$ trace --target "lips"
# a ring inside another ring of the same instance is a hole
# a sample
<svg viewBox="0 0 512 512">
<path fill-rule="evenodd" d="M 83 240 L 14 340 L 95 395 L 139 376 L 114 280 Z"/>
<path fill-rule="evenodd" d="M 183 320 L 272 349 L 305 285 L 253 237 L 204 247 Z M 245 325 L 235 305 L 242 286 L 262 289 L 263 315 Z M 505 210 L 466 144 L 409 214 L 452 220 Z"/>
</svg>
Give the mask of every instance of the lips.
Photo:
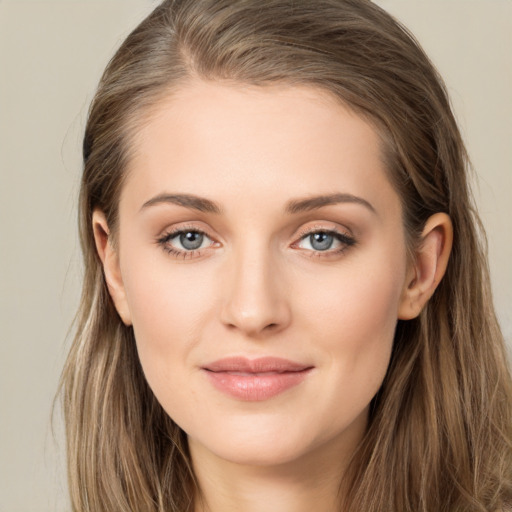
<svg viewBox="0 0 512 512">
<path fill-rule="evenodd" d="M 246 401 L 260 401 L 269 399 L 286 391 L 296 386 L 306 379 L 313 366 L 300 363 L 281 358 L 265 357 L 252 360 L 241 357 L 232 357 L 215 361 L 206 365 L 202 369 L 209 381 L 217 390 L 234 398 Z"/>
</svg>

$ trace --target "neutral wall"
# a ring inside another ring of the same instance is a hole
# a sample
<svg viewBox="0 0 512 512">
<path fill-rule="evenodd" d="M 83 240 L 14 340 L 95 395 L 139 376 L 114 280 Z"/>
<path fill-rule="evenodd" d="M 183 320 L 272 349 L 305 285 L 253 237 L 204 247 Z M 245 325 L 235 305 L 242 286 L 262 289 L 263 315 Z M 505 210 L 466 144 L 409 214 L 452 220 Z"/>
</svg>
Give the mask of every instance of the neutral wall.
<svg viewBox="0 0 512 512">
<path fill-rule="evenodd" d="M 77 304 L 79 290 L 80 258 L 75 232 L 75 206 L 80 165 L 80 141 L 87 107 L 101 70 L 125 34 L 156 3 L 149 0 L 53 1 L 0 0 L 0 449 L 0 512 L 52 512 L 69 509 L 65 497 L 65 478 L 62 468 L 64 451 L 58 421 L 55 441 L 50 429 L 50 410 L 67 345 L 66 332 Z M 510 92 L 512 88 L 512 3 L 508 0 L 382 0 L 378 2 L 405 22 L 419 38 L 445 78 L 480 181 L 476 194 L 490 240 L 490 258 L 496 304 L 508 342 L 512 344 L 512 236 L 509 228 L 512 218 L 512 102 Z"/>
</svg>

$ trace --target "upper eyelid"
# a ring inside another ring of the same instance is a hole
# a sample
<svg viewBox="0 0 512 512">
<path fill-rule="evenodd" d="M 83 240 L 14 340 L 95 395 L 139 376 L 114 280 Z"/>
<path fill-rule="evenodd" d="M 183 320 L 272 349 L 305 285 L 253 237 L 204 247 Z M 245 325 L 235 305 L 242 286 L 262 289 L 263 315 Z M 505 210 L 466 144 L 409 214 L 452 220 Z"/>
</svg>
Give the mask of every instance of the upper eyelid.
<svg viewBox="0 0 512 512">
<path fill-rule="evenodd" d="M 295 237 L 301 238 L 310 234 L 320 232 L 344 235 L 348 237 L 352 237 L 352 235 L 348 229 L 341 229 L 333 227 L 328 227 L 316 225 L 311 227 L 299 230 Z M 184 225 L 186 226 L 180 226 L 176 228 L 170 228 L 162 230 L 162 233 L 157 238 L 161 238 L 188 232 L 195 232 L 203 234 L 210 238 L 214 238 L 208 232 L 208 230 L 195 226 L 190 225 L 190 226 Z"/>
<path fill-rule="evenodd" d="M 327 227 L 316 224 L 306 228 L 301 228 L 298 232 L 297 237 L 302 238 L 309 235 L 314 233 L 321 232 L 335 234 L 343 236 L 347 238 L 355 238 L 351 230 L 345 227 L 341 227 L 343 228 L 333 226 Z"/>
<path fill-rule="evenodd" d="M 189 232 L 195 232 L 200 233 L 207 236 L 209 238 L 213 238 L 209 235 L 208 230 L 196 226 L 188 225 L 176 227 L 170 227 L 163 229 L 157 237 L 157 239 L 167 238 L 165 237 L 180 235 L 178 234 Z"/>
</svg>

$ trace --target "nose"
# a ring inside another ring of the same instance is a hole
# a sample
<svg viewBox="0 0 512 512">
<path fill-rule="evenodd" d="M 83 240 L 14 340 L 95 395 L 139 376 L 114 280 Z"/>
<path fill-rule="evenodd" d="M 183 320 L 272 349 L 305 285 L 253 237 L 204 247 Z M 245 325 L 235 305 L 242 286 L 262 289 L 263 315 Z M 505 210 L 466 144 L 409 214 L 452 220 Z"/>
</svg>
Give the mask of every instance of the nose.
<svg viewBox="0 0 512 512">
<path fill-rule="evenodd" d="M 284 281 L 282 269 L 272 257 L 271 252 L 268 248 L 254 249 L 247 248 L 233 253 L 231 259 L 225 263 L 229 266 L 226 273 L 222 276 L 223 300 L 221 312 L 221 322 L 230 329 L 239 331 L 249 337 L 259 337 L 282 331 L 290 324 L 291 318 L 290 301 Z"/>
</svg>

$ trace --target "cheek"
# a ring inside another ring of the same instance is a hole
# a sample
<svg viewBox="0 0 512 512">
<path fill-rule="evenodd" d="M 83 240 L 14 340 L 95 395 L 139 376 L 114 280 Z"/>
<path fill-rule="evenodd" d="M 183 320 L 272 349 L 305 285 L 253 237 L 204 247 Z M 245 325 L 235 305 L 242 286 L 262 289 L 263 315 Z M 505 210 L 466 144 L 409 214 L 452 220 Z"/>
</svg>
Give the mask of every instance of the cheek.
<svg viewBox="0 0 512 512">
<path fill-rule="evenodd" d="M 124 278 L 124 283 L 139 355 L 147 380 L 157 394 L 162 385 L 169 387 L 180 380 L 168 378 L 170 373 L 175 376 L 180 375 L 192 366 L 188 364 L 191 353 L 200 342 L 202 327 L 212 308 L 212 292 L 207 280 L 193 270 L 191 265 L 173 265 L 166 261 L 165 257 L 155 258 L 149 265 L 137 265 L 138 258 L 132 257 L 126 260 L 126 267 L 129 271 Z"/>
<path fill-rule="evenodd" d="M 303 305 L 302 325 L 304 329 L 317 335 L 315 342 L 322 353 L 324 363 L 330 368 L 329 379 L 326 383 L 325 396 L 336 393 L 340 406 L 340 415 L 351 417 L 367 405 L 379 389 L 387 371 L 392 348 L 397 319 L 398 304 L 401 296 L 404 268 L 399 265 L 393 268 L 375 264 L 373 268 L 363 265 L 359 268 L 353 268 L 325 280 L 326 285 L 309 294 L 308 299 Z M 298 290 L 297 297 L 302 293 Z"/>
<path fill-rule="evenodd" d="M 346 341 L 356 351 L 358 346 L 364 347 L 368 343 L 372 343 L 382 338 L 387 339 L 394 330 L 397 319 L 398 306 L 401 295 L 405 272 L 405 265 L 399 263 L 395 265 L 385 265 L 385 261 L 397 261 L 390 258 L 383 261 L 360 261 L 335 271 L 329 270 L 329 274 L 324 277 L 320 274 L 315 274 L 315 282 L 305 283 L 303 288 L 293 294 L 301 300 L 302 317 L 317 324 L 317 328 L 328 334 L 328 339 Z"/>
</svg>

